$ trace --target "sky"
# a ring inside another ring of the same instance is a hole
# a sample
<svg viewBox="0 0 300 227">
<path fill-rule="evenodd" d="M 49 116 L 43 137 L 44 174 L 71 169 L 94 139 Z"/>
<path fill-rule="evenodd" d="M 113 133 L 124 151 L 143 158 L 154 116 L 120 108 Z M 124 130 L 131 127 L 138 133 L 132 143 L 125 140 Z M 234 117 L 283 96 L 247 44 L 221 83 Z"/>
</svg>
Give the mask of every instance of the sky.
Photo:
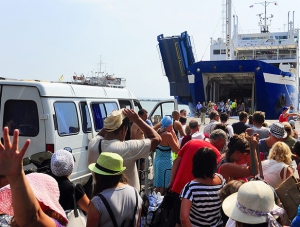
<svg viewBox="0 0 300 227">
<path fill-rule="evenodd" d="M 138 98 L 170 98 L 169 86 L 167 78 L 162 72 L 157 45 L 157 36 L 161 34 L 165 36 L 179 35 L 186 30 L 193 39 L 198 60 L 209 60 L 209 50 L 210 38 L 216 39 L 223 36 L 222 29 L 222 15 L 224 0 L 187 0 L 181 1 L 175 0 L 30 0 L 0 0 L 0 77 L 22 79 L 32 79 L 52 81 L 56 81 L 63 75 L 63 82 L 70 81 L 75 72 L 79 75 L 91 76 L 100 70 L 100 57 L 101 59 L 101 71 L 120 77 L 126 78 L 126 88 L 133 92 Z M 263 1 L 243 0 L 232 0 L 233 4 L 232 12 L 239 17 L 239 33 L 254 33 L 259 31 L 257 14 L 264 12 Z M 295 28 L 300 28 L 300 0 L 276 0 L 271 2 L 267 8 L 267 16 L 274 15 L 270 31 L 287 31 L 288 11 L 291 11 L 290 20 L 295 10 Z"/>
</svg>

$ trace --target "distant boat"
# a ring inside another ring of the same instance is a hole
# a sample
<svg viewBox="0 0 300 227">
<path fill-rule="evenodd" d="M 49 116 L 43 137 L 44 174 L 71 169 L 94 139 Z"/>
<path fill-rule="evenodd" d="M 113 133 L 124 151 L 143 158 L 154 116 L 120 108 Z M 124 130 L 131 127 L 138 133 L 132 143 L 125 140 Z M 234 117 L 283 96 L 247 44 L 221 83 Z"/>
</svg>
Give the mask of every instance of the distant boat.
<svg viewBox="0 0 300 227">
<path fill-rule="evenodd" d="M 72 78 L 72 83 L 82 84 L 93 85 L 109 87 L 120 88 L 125 88 L 126 86 L 126 79 L 124 78 L 116 77 L 113 75 L 111 75 L 107 74 L 103 76 L 99 76 L 85 77 L 82 73 L 79 77 L 75 72 Z"/>
<path fill-rule="evenodd" d="M 219 38 L 216 40 L 211 39 L 210 52 L 210 61 L 203 61 L 195 62 L 195 57 L 190 37 L 185 31 L 179 36 L 165 37 L 161 34 L 157 38 L 165 73 L 168 78 L 170 87 L 170 95 L 175 96 L 179 103 L 189 105 L 191 112 L 195 113 L 195 107 L 198 102 L 210 101 L 214 102 L 232 100 L 236 99 L 239 102 L 243 102 L 254 111 L 259 110 L 265 112 L 266 118 L 271 119 L 278 119 L 282 106 L 293 106 L 298 110 L 299 74 L 298 62 L 299 60 L 299 29 L 294 29 L 294 14 L 291 22 L 288 13 L 288 30 L 284 32 L 270 32 L 267 23 L 273 16 L 268 17 L 259 13 L 260 21 L 260 33 L 244 34 L 238 34 L 238 16 L 231 17 L 231 0 L 227 0 L 229 6 L 227 16 L 228 26 L 226 30 L 226 40 Z M 231 34 L 231 18 L 233 18 L 233 34 Z M 264 2 L 266 8 L 268 3 Z"/>
</svg>

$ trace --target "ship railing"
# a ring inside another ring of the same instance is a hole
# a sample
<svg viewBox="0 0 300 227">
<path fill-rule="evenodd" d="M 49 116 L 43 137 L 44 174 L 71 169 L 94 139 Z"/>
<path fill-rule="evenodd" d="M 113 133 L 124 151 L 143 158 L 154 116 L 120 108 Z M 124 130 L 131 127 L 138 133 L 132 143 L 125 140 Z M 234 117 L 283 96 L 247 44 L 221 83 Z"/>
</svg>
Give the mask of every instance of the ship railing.
<svg viewBox="0 0 300 227">
<path fill-rule="evenodd" d="M 277 54 L 265 54 L 263 55 L 240 55 L 236 57 L 235 56 L 235 60 L 277 60 L 292 59 L 296 59 L 296 55 L 295 54 L 289 55 L 291 54 L 279 54 L 277 57 Z"/>
</svg>

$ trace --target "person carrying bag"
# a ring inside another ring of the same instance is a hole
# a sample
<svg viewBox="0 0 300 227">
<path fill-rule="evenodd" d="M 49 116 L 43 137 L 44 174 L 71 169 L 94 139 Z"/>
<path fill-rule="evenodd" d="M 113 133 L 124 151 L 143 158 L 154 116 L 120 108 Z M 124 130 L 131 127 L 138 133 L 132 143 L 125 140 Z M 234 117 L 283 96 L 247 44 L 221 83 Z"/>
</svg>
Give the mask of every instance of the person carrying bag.
<svg viewBox="0 0 300 227">
<path fill-rule="evenodd" d="M 72 198 L 73 196 L 74 209 L 67 213 L 68 223 L 67 227 L 86 227 L 87 218 L 82 211 L 82 210 L 77 207 L 77 204 L 75 196 L 75 185 L 73 185 L 73 193 Z"/>
</svg>

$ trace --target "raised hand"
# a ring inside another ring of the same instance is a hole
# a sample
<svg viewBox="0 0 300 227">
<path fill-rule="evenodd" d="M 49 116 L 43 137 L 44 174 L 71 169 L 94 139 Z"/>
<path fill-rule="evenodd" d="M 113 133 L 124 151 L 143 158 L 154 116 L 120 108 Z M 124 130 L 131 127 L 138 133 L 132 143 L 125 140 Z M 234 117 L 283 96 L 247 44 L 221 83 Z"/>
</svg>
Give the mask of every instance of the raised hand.
<svg viewBox="0 0 300 227">
<path fill-rule="evenodd" d="M 128 119 L 132 122 L 136 122 L 139 118 L 138 114 L 132 109 L 123 109 L 123 112 L 124 116 L 128 117 Z"/>
<path fill-rule="evenodd" d="M 26 151 L 30 143 L 30 140 L 28 139 L 23 146 L 21 150 L 19 150 L 19 130 L 14 130 L 12 144 L 10 140 L 8 127 L 4 127 L 3 132 L 4 145 L 1 141 L 0 144 L 0 174 L 8 177 L 11 176 L 17 176 L 21 174 L 23 170 L 23 158 Z"/>
</svg>

